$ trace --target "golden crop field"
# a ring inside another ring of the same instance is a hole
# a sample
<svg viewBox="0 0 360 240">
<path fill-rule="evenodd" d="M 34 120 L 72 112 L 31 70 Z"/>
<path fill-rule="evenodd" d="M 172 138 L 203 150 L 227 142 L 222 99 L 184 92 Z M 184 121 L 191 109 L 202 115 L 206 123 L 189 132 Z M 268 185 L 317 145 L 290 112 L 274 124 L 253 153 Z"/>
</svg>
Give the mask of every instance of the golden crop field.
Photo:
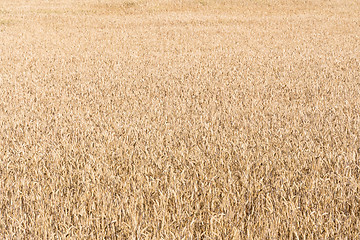
<svg viewBox="0 0 360 240">
<path fill-rule="evenodd" d="M 290 0 L 148 0 L 0 0 L 0 239 L 360 239 L 360 0 Z"/>
</svg>

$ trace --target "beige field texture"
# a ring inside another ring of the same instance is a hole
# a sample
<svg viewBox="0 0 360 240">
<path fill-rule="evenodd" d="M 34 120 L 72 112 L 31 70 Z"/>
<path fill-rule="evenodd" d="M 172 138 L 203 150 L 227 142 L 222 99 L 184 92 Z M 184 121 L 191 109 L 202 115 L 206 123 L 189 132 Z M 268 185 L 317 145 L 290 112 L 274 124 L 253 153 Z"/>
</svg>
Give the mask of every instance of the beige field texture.
<svg viewBox="0 0 360 240">
<path fill-rule="evenodd" d="M 360 1 L 310 0 L 277 1 L 263 0 L 191 0 L 181 1 L 159 0 L 95 0 L 91 1 L 79 0 L 0 0 L 0 239 L 360 239 Z"/>
</svg>

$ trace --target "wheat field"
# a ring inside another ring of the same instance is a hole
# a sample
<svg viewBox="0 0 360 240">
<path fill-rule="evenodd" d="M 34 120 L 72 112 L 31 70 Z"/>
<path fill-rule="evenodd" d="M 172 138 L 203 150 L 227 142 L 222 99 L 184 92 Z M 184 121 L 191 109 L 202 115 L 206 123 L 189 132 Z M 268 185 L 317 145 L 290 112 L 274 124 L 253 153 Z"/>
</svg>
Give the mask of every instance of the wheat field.
<svg viewBox="0 0 360 240">
<path fill-rule="evenodd" d="M 1 0 L 0 5 L 0 239 L 360 239 L 360 0 L 274 0 L 174 0 L 61 0 Z"/>
</svg>

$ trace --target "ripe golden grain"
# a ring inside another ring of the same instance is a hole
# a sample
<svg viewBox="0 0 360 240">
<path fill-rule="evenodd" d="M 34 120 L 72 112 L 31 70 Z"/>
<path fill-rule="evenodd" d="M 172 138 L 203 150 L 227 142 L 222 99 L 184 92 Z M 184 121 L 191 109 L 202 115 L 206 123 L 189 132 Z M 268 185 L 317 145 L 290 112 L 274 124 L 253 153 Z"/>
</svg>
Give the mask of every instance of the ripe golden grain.
<svg viewBox="0 0 360 240">
<path fill-rule="evenodd" d="M 360 156 L 358 150 L 360 146 L 360 4 L 358 0 L 331 1 L 276 1 L 188 0 L 184 1 L 152 0 L 42 1 L 2 0 L 0 7 L 0 237 L 7 239 L 104 239 L 357 239 L 360 233 Z"/>
</svg>

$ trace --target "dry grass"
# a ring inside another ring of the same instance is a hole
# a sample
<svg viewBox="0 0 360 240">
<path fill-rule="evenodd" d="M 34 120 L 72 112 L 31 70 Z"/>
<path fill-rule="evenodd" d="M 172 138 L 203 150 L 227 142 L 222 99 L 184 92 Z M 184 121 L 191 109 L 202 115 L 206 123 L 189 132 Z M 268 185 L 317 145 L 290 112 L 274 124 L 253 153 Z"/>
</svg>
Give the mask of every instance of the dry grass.
<svg viewBox="0 0 360 240">
<path fill-rule="evenodd" d="M 355 239 L 360 237 L 360 34 L 360 1 L 310 1 L 261 0 L 225 1 L 200 0 L 172 1 L 168 0 L 136 1 L 48 1 L 2 0 L 0 6 L 0 237 L 4 239 L 87 239 Z"/>
</svg>

